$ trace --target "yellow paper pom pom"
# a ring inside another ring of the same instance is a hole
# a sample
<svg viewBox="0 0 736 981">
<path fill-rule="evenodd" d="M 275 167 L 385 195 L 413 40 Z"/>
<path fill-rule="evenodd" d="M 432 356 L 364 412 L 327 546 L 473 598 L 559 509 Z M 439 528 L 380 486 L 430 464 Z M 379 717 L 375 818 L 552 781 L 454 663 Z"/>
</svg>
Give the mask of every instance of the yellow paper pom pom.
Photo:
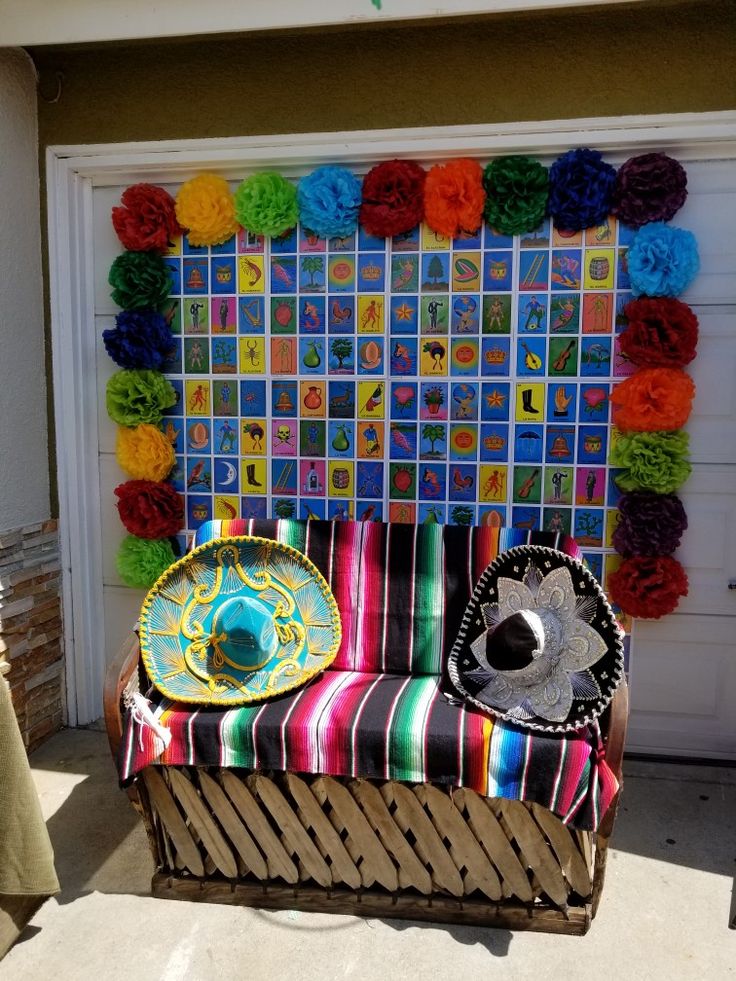
<svg viewBox="0 0 736 981">
<path fill-rule="evenodd" d="M 175 464 L 175 455 L 171 443 L 161 431 L 151 424 L 142 424 L 134 428 L 118 427 L 116 453 L 118 462 L 123 470 L 135 479 L 161 481 L 165 479 Z"/>
<path fill-rule="evenodd" d="M 182 227 L 188 229 L 188 239 L 193 246 L 203 246 L 221 244 L 237 232 L 239 226 L 235 218 L 234 200 L 227 183 L 223 178 L 213 174 L 202 174 L 185 183 L 177 195 L 175 208 L 177 220 Z"/>
</svg>

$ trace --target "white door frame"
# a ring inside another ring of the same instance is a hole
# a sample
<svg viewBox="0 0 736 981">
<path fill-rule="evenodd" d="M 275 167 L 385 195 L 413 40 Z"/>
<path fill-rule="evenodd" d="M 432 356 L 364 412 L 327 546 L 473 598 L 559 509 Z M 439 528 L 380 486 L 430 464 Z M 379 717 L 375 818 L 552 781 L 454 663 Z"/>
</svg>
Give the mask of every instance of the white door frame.
<svg viewBox="0 0 736 981">
<path fill-rule="evenodd" d="M 428 163 L 452 156 L 492 157 L 501 153 L 554 154 L 575 146 L 594 146 L 615 162 L 637 152 L 665 148 L 684 161 L 736 158 L 736 111 L 544 121 L 509 124 L 463 126 L 74 146 L 51 146 L 46 150 L 52 354 L 63 586 L 64 635 L 69 725 L 87 724 L 101 715 L 104 674 L 104 637 L 102 548 L 98 444 L 95 345 L 90 339 L 94 323 L 94 299 L 92 237 L 92 191 L 94 186 L 112 186 L 146 180 L 163 183 L 183 181 L 206 169 L 230 179 L 241 179 L 250 170 L 276 166 L 284 175 L 324 162 L 363 164 L 394 156 L 409 157 Z"/>
</svg>

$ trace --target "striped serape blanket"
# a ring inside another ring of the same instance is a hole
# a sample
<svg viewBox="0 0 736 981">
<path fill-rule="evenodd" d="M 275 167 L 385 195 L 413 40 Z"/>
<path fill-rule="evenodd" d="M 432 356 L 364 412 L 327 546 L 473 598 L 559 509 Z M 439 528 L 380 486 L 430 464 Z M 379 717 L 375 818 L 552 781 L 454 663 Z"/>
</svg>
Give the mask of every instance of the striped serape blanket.
<svg viewBox="0 0 736 981">
<path fill-rule="evenodd" d="M 250 770 L 275 770 L 465 786 L 483 795 L 540 803 L 573 827 L 594 831 L 617 790 L 617 781 L 605 762 L 598 729 L 584 729 L 560 736 L 527 731 L 491 717 L 465 703 L 446 698 L 440 678 L 330 670 L 303 689 L 275 701 L 228 710 L 198 710 L 163 699 L 155 713 L 173 736 L 167 750 L 153 730 L 128 716 L 118 762 L 123 782 L 149 764 L 238 767 Z"/>
<path fill-rule="evenodd" d="M 483 570 L 500 552 L 519 544 L 536 542 L 579 557 L 578 545 L 569 537 L 496 528 L 342 522 L 239 519 L 208 522 L 198 530 L 194 546 L 216 538 L 248 534 L 274 539 L 299 549 L 315 563 L 330 585 L 342 614 L 343 641 L 333 666 L 305 688 L 272 701 L 228 710 L 177 705 L 153 692 L 156 714 L 173 735 L 167 749 L 152 730 L 128 712 L 119 759 L 120 778 L 125 782 L 149 764 L 235 767 L 464 786 L 486 796 L 538 802 L 575 828 L 594 830 L 617 790 L 617 781 L 606 763 L 598 726 L 563 735 L 530 732 L 490 716 L 457 698 L 444 669 L 467 603 Z"/>
</svg>

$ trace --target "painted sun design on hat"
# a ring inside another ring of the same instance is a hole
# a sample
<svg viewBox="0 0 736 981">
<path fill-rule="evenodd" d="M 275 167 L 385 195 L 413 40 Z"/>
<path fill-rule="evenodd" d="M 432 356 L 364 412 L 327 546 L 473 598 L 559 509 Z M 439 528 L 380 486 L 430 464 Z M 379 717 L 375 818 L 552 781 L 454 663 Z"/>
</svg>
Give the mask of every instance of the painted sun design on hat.
<svg viewBox="0 0 736 981">
<path fill-rule="evenodd" d="M 600 586 L 582 564 L 563 553 L 540 546 L 522 546 L 503 553 L 483 574 L 468 605 L 457 640 L 450 656 L 449 673 L 455 685 L 467 699 L 487 711 L 526 727 L 551 731 L 569 731 L 591 722 L 605 709 L 623 675 L 622 633 Z"/>
</svg>

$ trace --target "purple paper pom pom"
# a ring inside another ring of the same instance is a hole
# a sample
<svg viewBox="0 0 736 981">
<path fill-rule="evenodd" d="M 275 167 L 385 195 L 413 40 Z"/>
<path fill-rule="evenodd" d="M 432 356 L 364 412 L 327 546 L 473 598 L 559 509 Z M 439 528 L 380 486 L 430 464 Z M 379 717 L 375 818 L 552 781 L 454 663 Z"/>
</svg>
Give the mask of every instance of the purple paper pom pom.
<svg viewBox="0 0 736 981">
<path fill-rule="evenodd" d="M 161 371 L 174 346 L 173 336 L 164 316 L 152 310 L 128 310 L 117 315 L 115 327 L 105 330 L 102 336 L 107 353 L 118 366 L 127 369 L 150 369 Z"/>
<path fill-rule="evenodd" d="M 661 556 L 670 555 L 679 547 L 682 535 L 689 523 L 681 500 L 675 494 L 657 494 L 639 491 L 622 494 L 618 503 L 619 519 L 612 537 L 613 546 L 623 557 L 640 556 Z"/>
<path fill-rule="evenodd" d="M 687 175 L 681 164 L 664 153 L 656 152 L 632 157 L 622 165 L 617 174 L 615 187 L 613 212 L 628 226 L 638 228 L 647 223 L 657 221 L 669 221 L 683 205 L 687 196 Z"/>
<path fill-rule="evenodd" d="M 610 213 L 616 174 L 616 169 L 604 161 L 599 151 L 583 148 L 568 151 L 554 162 L 550 170 L 550 189 L 548 209 L 558 230 L 575 231 L 602 224 Z"/>
</svg>

